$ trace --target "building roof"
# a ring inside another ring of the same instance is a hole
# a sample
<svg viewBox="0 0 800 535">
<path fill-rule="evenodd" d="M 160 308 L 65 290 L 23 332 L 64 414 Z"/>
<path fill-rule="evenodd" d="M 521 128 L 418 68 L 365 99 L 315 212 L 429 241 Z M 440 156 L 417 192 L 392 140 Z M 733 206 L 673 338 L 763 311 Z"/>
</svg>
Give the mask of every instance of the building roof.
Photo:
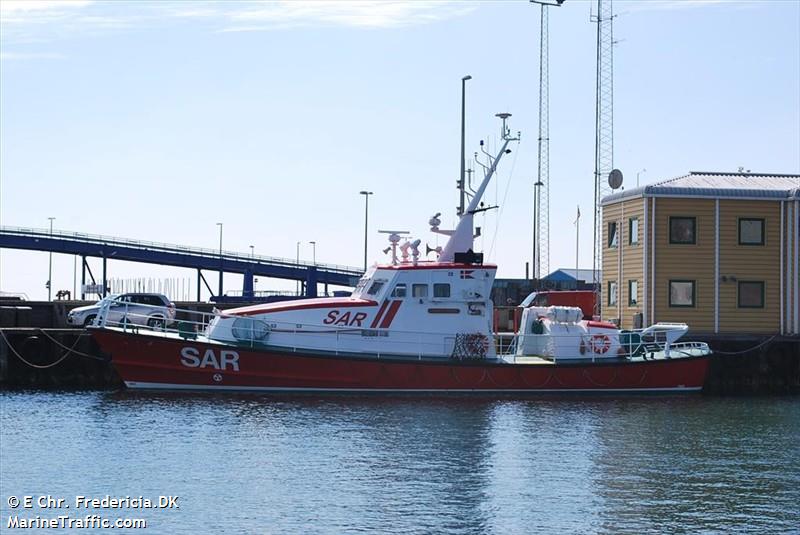
<svg viewBox="0 0 800 535">
<path fill-rule="evenodd" d="M 577 269 L 560 268 L 547 275 L 543 280 L 554 281 L 579 280 L 590 282 L 594 280 L 594 270 L 590 269 Z M 599 272 L 598 274 L 598 280 L 599 278 Z"/>
<path fill-rule="evenodd" d="M 738 173 L 692 171 L 686 175 L 605 196 L 602 201 L 603 205 L 615 203 L 627 198 L 643 197 L 674 196 L 697 197 L 777 200 L 800 199 L 800 175 L 784 174 Z"/>
</svg>

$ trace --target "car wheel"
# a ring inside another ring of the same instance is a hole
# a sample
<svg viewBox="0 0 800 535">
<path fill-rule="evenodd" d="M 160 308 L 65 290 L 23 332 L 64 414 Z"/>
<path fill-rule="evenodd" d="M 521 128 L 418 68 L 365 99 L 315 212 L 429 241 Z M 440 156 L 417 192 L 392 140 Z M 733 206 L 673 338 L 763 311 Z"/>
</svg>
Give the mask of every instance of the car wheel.
<svg viewBox="0 0 800 535">
<path fill-rule="evenodd" d="M 162 318 L 149 318 L 147 322 L 148 327 L 153 330 L 164 330 L 165 323 Z"/>
<path fill-rule="evenodd" d="M 86 327 L 87 327 L 93 324 L 96 317 L 96 315 L 89 315 L 84 321 L 83 326 Z"/>
</svg>

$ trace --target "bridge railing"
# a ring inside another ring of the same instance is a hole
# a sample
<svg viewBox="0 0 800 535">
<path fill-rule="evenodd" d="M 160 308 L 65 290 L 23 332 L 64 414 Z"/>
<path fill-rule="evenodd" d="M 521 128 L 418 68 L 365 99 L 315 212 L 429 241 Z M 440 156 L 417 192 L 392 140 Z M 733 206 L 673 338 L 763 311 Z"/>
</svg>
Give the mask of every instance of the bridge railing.
<svg viewBox="0 0 800 535">
<path fill-rule="evenodd" d="M 335 264 L 315 263 L 302 260 L 298 261 L 291 259 L 261 255 L 255 255 L 227 250 L 214 249 L 188 246 L 122 238 L 86 233 L 62 231 L 45 229 L 9 226 L 0 226 L 0 233 L 34 237 L 53 238 L 109 245 L 128 246 L 148 250 L 215 257 L 242 262 L 278 264 L 288 267 L 315 267 L 320 270 L 335 272 L 356 276 L 360 276 L 364 270 L 354 267 Z"/>
</svg>

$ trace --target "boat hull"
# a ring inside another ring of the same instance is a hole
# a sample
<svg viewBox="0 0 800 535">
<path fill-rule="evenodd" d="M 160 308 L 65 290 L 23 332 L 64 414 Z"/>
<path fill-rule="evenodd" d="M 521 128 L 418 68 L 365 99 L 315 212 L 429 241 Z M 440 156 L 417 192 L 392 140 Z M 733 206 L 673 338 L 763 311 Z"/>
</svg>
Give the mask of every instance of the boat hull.
<svg viewBox="0 0 800 535">
<path fill-rule="evenodd" d="M 111 355 L 113 364 L 128 388 L 137 389 L 198 390 L 328 391 L 351 392 L 364 391 L 387 392 L 637 392 L 696 391 L 702 390 L 709 364 L 709 356 L 640 361 L 593 362 L 554 364 L 515 364 L 492 360 L 462 361 L 429 359 L 421 360 L 372 356 L 318 354 L 274 348 L 254 349 L 197 340 L 187 340 L 103 329 L 93 329 L 93 335 L 104 352 Z"/>
</svg>

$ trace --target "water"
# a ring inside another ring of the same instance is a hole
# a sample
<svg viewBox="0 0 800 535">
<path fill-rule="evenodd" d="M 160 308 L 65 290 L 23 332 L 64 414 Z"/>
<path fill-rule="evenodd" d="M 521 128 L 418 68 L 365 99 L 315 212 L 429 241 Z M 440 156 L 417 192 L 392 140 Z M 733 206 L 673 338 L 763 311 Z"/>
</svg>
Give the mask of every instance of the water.
<svg viewBox="0 0 800 535">
<path fill-rule="evenodd" d="M 74 501 L 74 496 L 180 496 L 178 510 L 88 510 L 102 515 L 146 518 L 149 528 L 136 533 L 469 533 L 800 533 L 800 398 L 715 398 L 699 396 L 671 397 L 494 399 L 462 397 L 274 397 L 243 395 L 159 395 L 135 393 L 49 393 L 1 392 L 0 449 L 0 531 L 7 532 L 8 495 L 52 495 Z M 19 514 L 51 516 L 57 513 L 34 509 Z M 84 533 L 109 533 L 101 530 L 80 530 Z"/>
</svg>

